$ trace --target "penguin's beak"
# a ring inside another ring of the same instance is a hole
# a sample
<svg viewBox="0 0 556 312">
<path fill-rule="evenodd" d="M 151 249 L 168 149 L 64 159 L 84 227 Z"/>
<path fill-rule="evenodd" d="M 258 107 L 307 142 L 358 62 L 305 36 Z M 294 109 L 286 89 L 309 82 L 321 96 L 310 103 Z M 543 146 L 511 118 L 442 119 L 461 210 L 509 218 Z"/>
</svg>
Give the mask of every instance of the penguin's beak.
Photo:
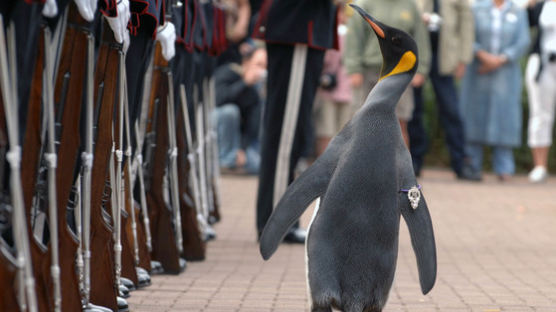
<svg viewBox="0 0 556 312">
<path fill-rule="evenodd" d="M 383 29 L 379 26 L 379 22 L 377 21 L 360 7 L 354 4 L 349 4 L 352 8 L 356 10 L 369 24 L 374 31 L 377 36 L 383 39 L 385 39 L 385 34 Z"/>
</svg>

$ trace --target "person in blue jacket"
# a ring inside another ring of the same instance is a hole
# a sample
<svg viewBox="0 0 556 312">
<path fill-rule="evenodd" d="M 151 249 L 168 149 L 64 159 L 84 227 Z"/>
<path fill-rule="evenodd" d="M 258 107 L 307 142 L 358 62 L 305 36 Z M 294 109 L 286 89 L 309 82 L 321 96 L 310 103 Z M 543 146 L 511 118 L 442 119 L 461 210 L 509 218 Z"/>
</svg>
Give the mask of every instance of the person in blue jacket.
<svg viewBox="0 0 556 312">
<path fill-rule="evenodd" d="M 473 8 L 475 28 L 474 59 L 468 67 L 462 82 L 461 95 L 461 110 L 465 126 L 466 148 L 473 170 L 481 173 L 483 160 L 483 150 L 486 145 L 492 147 L 492 157 L 493 169 L 501 181 L 508 180 L 515 170 L 515 163 L 512 149 L 521 145 L 522 113 L 521 101 L 522 85 L 522 75 L 519 61 L 526 53 L 530 43 L 527 16 L 525 10 L 519 7 L 510 0 L 483 0 L 476 3 Z"/>
</svg>

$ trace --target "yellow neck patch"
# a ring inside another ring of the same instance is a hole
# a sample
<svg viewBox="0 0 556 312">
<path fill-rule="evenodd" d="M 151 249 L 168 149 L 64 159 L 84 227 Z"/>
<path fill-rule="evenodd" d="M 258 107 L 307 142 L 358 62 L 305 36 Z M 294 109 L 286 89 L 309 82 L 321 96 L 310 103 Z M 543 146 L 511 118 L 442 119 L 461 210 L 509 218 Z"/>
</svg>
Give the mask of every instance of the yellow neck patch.
<svg viewBox="0 0 556 312">
<path fill-rule="evenodd" d="M 398 63 L 393 70 L 389 73 L 379 78 L 381 79 L 378 80 L 381 80 L 389 76 L 390 76 L 401 73 L 406 72 L 412 69 L 416 63 L 416 56 L 412 51 L 408 51 L 403 54 L 403 55 Z"/>
</svg>

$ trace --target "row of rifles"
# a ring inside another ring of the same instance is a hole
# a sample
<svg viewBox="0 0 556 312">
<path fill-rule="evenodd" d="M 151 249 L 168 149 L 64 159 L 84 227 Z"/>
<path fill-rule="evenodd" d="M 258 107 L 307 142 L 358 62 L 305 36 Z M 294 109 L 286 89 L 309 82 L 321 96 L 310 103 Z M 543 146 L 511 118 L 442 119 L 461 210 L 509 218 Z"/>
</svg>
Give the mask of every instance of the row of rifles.
<svg viewBox="0 0 556 312">
<path fill-rule="evenodd" d="M 212 78 L 215 57 L 225 46 L 214 46 L 224 36 L 223 11 L 210 1 L 154 1 L 167 23 L 172 19 L 181 19 L 179 31 L 185 31 L 184 20 L 204 10 L 212 15 L 203 21 L 202 38 L 213 37 L 212 43 L 189 50 L 176 41 L 176 55 L 170 62 L 164 58 L 161 43 L 152 36 L 132 37 L 128 52 L 117 41 L 103 14 L 97 11 L 93 22 L 84 19 L 73 1 L 58 1 L 59 15 L 52 19 L 43 18 L 40 4 L 19 0 L 13 0 L 0 7 L 0 220 L 0 311 L 128 311 L 125 299 L 131 290 L 150 285 L 150 274 L 161 273 L 178 274 L 186 269 L 186 261 L 199 261 L 205 258 L 206 242 L 216 237 L 211 225 L 219 221 L 218 163 L 216 137 L 210 116 L 214 106 L 214 84 Z M 151 9 L 140 8 L 149 18 Z M 187 35 L 178 32 L 178 42 Z M 135 23 L 142 18 L 138 12 Z"/>
</svg>

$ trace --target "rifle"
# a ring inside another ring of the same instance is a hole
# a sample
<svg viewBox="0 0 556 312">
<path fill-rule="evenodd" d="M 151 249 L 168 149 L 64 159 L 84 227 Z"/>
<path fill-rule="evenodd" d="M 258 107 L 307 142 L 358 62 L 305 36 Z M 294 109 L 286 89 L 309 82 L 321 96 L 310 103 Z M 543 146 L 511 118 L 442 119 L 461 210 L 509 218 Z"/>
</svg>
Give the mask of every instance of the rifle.
<svg viewBox="0 0 556 312">
<path fill-rule="evenodd" d="M 2 91 L 2 99 L 5 119 L 9 141 L 9 150 L 6 155 L 6 159 L 9 163 L 10 167 L 10 193 L 13 207 L 12 218 L 12 226 L 14 242 L 17 249 L 17 262 L 18 266 L 17 276 L 19 289 L 18 290 L 19 306 L 21 310 L 26 310 L 28 304 L 29 311 L 33 312 L 37 311 L 37 300 L 35 294 L 35 283 L 31 261 L 31 253 L 29 245 L 29 240 L 25 215 L 23 197 L 21 186 L 21 174 L 20 170 L 21 154 L 21 148 L 19 144 L 17 105 L 18 101 L 17 86 L 16 64 L 15 35 L 15 27 L 13 22 L 10 23 L 8 30 L 8 41 L 5 40 L 4 23 L 3 18 L 0 14 L 0 71 L 0 84 Z M 5 48 L 9 48 L 9 54 Z M 8 54 L 9 56 L 9 68 L 8 65 Z"/>
<path fill-rule="evenodd" d="M 64 276 L 61 287 L 63 311 L 78 311 L 82 308 L 75 259 L 78 246 L 78 239 L 68 225 L 66 215 L 66 209 L 70 196 L 71 189 L 74 183 L 74 173 L 77 157 L 77 152 L 79 145 L 79 124 L 82 101 L 82 93 L 85 80 L 85 68 L 82 64 L 87 64 L 87 46 L 91 32 L 86 28 L 88 23 L 82 19 L 74 3 L 70 3 L 67 16 L 68 21 L 63 44 L 61 58 L 58 67 L 59 72 L 56 79 L 55 96 L 57 120 L 57 136 L 59 140 L 58 155 L 60 165 L 56 170 L 57 201 L 58 210 L 57 214 L 61 276 Z"/>
<path fill-rule="evenodd" d="M 213 223 L 219 222 L 221 218 L 220 209 L 221 206 L 220 201 L 220 176 L 219 155 L 217 135 L 211 114 L 214 112 L 216 106 L 215 89 L 215 80 L 214 76 L 210 76 L 208 83 L 209 105 L 209 112 L 207 115 L 208 133 L 210 145 L 209 146 L 211 158 L 210 160 L 211 184 L 213 209 L 209 219 Z"/>
<path fill-rule="evenodd" d="M 118 309 L 116 299 L 117 293 L 115 273 L 114 269 L 113 238 L 114 224 L 110 225 L 106 222 L 103 212 L 103 194 L 110 191 L 106 183 L 111 156 L 113 138 L 112 129 L 114 118 L 114 106 L 118 96 L 118 74 L 121 58 L 121 45 L 116 42 L 107 22 L 103 20 L 103 33 L 99 53 L 95 76 L 96 97 L 95 102 L 95 122 L 96 127 L 93 163 L 91 175 L 91 250 L 96 256 L 91 259 L 91 270 L 96 273 L 91 276 L 91 300 L 96 304 L 100 304 L 114 310 Z"/>
<path fill-rule="evenodd" d="M 171 71 L 169 69 L 167 73 L 168 85 L 168 103 L 167 107 L 169 146 L 169 165 L 168 172 L 170 184 L 170 192 L 174 215 L 175 228 L 177 239 L 176 244 L 181 255 L 183 252 L 183 242 L 180 207 L 178 179 L 177 170 L 177 160 L 178 152 L 176 140 L 176 125 L 174 96 L 173 79 Z"/>
<path fill-rule="evenodd" d="M 125 188 L 126 192 L 125 196 L 126 200 L 126 210 L 128 214 L 131 214 L 132 218 L 131 226 L 126 226 L 126 231 L 128 236 L 132 235 L 134 239 L 133 249 L 134 251 L 134 264 L 138 267 L 144 267 L 150 270 L 150 257 L 146 241 L 145 240 L 144 228 L 141 222 L 135 222 L 140 217 L 133 196 L 134 177 L 137 175 L 133 172 L 133 165 L 132 161 L 136 158 L 132 158 L 132 148 L 131 141 L 129 105 L 127 98 L 124 104 L 124 119 L 126 138 L 127 149 L 126 150 L 127 161 L 124 169 L 125 173 Z M 127 95 L 127 78 L 124 84 L 126 93 Z M 139 195 L 144 198 L 144 191 Z M 143 261 L 140 260 L 144 257 Z"/>
<path fill-rule="evenodd" d="M 139 184 L 140 210 L 140 215 L 143 219 L 143 223 L 140 223 L 138 229 L 138 236 L 145 239 L 144 244 L 142 241 L 139 245 L 140 258 L 139 267 L 146 269 L 148 271 L 152 271 L 151 262 L 151 258 L 150 254 L 152 250 L 152 238 L 150 230 L 150 222 L 145 191 L 145 186 L 143 168 L 143 161 L 142 150 L 143 140 L 139 138 L 139 128 L 137 122 L 135 125 L 135 139 L 137 143 L 136 148 L 133 167 L 136 168 L 137 175 L 139 178 Z M 130 184 L 134 186 L 134 183 Z"/>
<path fill-rule="evenodd" d="M 164 177 L 167 165 L 167 153 L 169 145 L 168 130 L 168 118 L 167 97 L 169 92 L 168 81 L 164 75 L 163 70 L 168 70 L 168 63 L 163 59 L 160 43 L 156 43 L 154 61 L 154 67 L 152 77 L 152 84 L 149 113 L 150 121 L 147 126 L 147 132 L 150 132 L 150 146 L 147 146 L 146 156 L 150 167 L 148 180 L 146 184 L 147 202 L 150 208 L 149 215 L 152 237 L 152 258 L 161 262 L 166 273 L 178 274 L 183 270 L 176 238 L 176 232 L 172 230 L 172 215 L 163 194 Z M 154 143 L 151 137 L 155 136 Z M 152 147 L 156 143 L 156 148 Z"/>
<path fill-rule="evenodd" d="M 177 115 L 177 120 L 178 149 L 184 152 L 180 154 L 178 165 L 180 180 L 180 192 L 182 200 L 182 212 L 184 223 L 184 255 L 187 260 L 204 260 L 206 251 L 206 241 L 203 236 L 204 228 L 208 225 L 203 217 L 185 201 L 185 197 L 189 192 L 189 183 L 188 178 L 191 178 L 193 186 L 193 192 L 192 196 L 194 205 L 198 210 L 201 206 L 199 196 L 199 188 L 196 170 L 195 158 L 192 151 L 194 148 L 192 139 L 190 122 L 185 89 L 185 85 L 180 85 L 180 94 L 181 104 L 178 108 L 181 113 Z M 189 151 L 186 155 L 185 151 Z"/>
<path fill-rule="evenodd" d="M 205 122 L 203 104 L 199 101 L 196 106 L 195 118 L 196 122 L 197 148 L 196 150 L 199 174 L 200 194 L 201 219 L 203 223 L 206 223 L 205 227 L 205 236 L 207 240 L 213 239 L 216 235 L 213 229 L 208 224 L 210 208 L 208 189 L 207 172 L 205 152 L 206 148 L 206 143 L 204 131 L 204 120 Z M 197 95 L 197 87 L 194 87 L 194 100 L 196 103 Z"/>
<path fill-rule="evenodd" d="M 31 219 L 33 214 L 33 196 L 35 192 L 35 187 L 37 183 L 37 174 L 39 167 L 41 151 L 41 100 L 43 93 L 47 91 L 43 86 L 47 79 L 51 79 L 46 72 L 43 75 L 43 65 L 45 62 L 45 47 L 48 43 L 46 37 L 42 36 L 39 39 L 31 87 L 31 92 L 27 108 L 27 120 L 23 145 L 22 161 L 25 165 L 21 170 L 23 198 L 25 208 L 27 229 L 30 247 L 33 270 L 35 276 L 38 311 L 49 311 L 55 308 L 54 302 L 57 300 L 50 295 L 51 283 L 59 287 L 59 283 L 51 281 L 49 271 L 50 263 L 49 250 L 35 239 L 33 232 L 33 228 Z M 59 312 L 59 302 L 57 307 Z"/>
<path fill-rule="evenodd" d="M 163 72 L 167 81 L 166 82 L 168 87 L 167 100 L 167 121 L 169 142 L 168 153 L 169 158 L 168 177 L 170 185 L 170 194 L 174 215 L 174 221 L 177 249 L 181 255 L 183 252 L 183 242 L 180 207 L 179 192 L 177 169 L 177 159 L 178 153 L 176 139 L 175 113 L 174 88 L 174 81 L 172 71 L 167 61 Z M 171 13 L 175 1 L 169 0 L 166 20 L 171 21 Z"/>
<path fill-rule="evenodd" d="M 18 282 L 17 278 L 18 266 L 17 261 L 13 256 L 11 248 L 0 234 L 0 279 L 2 292 L 0 290 L 0 306 L 4 308 L 8 311 L 20 311 L 19 301 L 17 300 L 18 296 L 15 286 Z M 2 96 L 0 96 L 0 152 L 3 158 L 8 144 L 8 141 L 5 131 L 6 126 L 5 123 L 4 105 Z M 0 211 L 3 221 L 9 224 L 8 215 L 8 211 L 4 210 L 8 207 L 0 204 Z M 0 184 L 3 184 L 4 177 L 4 170 L 2 170 L 2 174 L 0 176 Z M 4 230 L 13 230 L 7 227 L 2 229 L 1 235 Z M 0 168 L 4 169 L 3 160 Z M 4 190 L 3 185 L 0 190 Z"/>
<path fill-rule="evenodd" d="M 124 214 L 131 217 L 131 222 L 128 223 L 129 219 L 125 219 L 124 227 L 127 244 L 124 244 L 124 255 L 131 260 L 124 260 L 123 275 L 132 280 L 135 285 L 139 285 L 139 280 L 135 267 L 139 265 L 140 260 L 139 251 L 139 240 L 137 231 L 136 212 L 134 207 L 134 203 L 131 186 L 132 184 L 131 160 L 132 152 L 130 137 L 129 114 L 129 109 L 127 85 L 127 78 L 124 76 L 123 90 L 125 95 L 122 115 L 123 113 L 123 125 L 122 130 L 125 131 L 125 136 L 126 147 L 124 155 L 126 156 L 123 170 L 124 174 L 123 188 L 122 195 Z M 118 134 L 123 137 L 124 133 Z M 131 236 L 132 242 L 128 241 Z"/>
</svg>

